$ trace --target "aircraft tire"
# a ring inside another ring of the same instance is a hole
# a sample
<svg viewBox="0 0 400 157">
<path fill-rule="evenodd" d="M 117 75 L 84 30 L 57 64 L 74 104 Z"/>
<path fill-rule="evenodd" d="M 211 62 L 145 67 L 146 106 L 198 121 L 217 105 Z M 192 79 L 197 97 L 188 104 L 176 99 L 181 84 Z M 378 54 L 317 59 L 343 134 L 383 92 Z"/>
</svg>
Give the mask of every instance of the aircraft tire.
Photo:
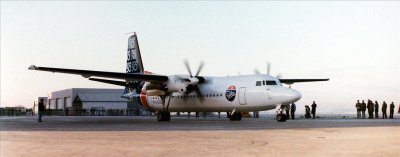
<svg viewBox="0 0 400 157">
<path fill-rule="evenodd" d="M 170 112 L 157 112 L 157 120 L 160 121 L 170 121 Z"/>
<path fill-rule="evenodd" d="M 287 120 L 287 116 L 283 114 L 277 114 L 276 119 L 278 122 L 285 122 Z"/>
<path fill-rule="evenodd" d="M 241 113 L 240 112 L 236 112 L 234 113 L 230 116 L 229 117 L 231 121 L 240 121 L 242 117 Z"/>
</svg>

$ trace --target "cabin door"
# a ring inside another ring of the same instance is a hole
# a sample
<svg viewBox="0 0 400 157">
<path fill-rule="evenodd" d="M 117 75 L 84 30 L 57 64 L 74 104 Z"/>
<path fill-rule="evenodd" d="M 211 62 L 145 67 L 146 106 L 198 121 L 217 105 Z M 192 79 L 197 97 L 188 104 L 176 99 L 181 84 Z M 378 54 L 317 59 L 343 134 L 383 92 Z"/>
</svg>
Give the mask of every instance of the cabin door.
<svg viewBox="0 0 400 157">
<path fill-rule="evenodd" d="M 246 105 L 246 87 L 240 87 L 239 92 L 239 101 L 240 105 Z"/>
</svg>

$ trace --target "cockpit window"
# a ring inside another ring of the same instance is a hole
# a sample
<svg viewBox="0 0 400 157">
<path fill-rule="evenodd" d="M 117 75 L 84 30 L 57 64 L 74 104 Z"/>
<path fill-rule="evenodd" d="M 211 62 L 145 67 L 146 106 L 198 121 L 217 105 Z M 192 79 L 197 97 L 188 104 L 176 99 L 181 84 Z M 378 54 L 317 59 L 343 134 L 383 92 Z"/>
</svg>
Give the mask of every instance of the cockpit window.
<svg viewBox="0 0 400 157">
<path fill-rule="evenodd" d="M 277 85 L 276 81 L 268 80 L 266 82 L 267 85 Z"/>
<path fill-rule="evenodd" d="M 256 86 L 261 86 L 261 81 L 256 81 Z"/>
</svg>

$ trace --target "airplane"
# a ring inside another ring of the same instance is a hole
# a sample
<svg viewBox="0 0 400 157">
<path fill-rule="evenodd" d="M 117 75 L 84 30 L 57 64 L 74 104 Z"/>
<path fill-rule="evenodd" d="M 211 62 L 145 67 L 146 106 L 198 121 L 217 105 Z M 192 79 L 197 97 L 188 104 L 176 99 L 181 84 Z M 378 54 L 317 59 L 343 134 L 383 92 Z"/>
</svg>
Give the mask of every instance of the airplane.
<svg viewBox="0 0 400 157">
<path fill-rule="evenodd" d="M 143 106 L 148 109 L 156 112 L 158 121 L 170 121 L 170 112 L 227 112 L 228 116 L 231 121 L 240 121 L 242 118 L 242 112 L 251 112 L 277 109 L 276 121 L 281 122 L 286 121 L 287 117 L 282 111 L 292 103 L 298 101 L 302 96 L 300 92 L 282 85 L 286 84 L 290 85 L 294 83 L 303 82 L 326 81 L 330 79 L 283 79 L 269 75 L 269 66 L 267 75 L 258 73 L 250 75 L 245 75 L 221 77 L 205 76 L 199 75 L 204 66 L 202 61 L 195 74 L 192 72 L 186 59 L 184 63 L 189 75 L 160 75 L 145 71 L 143 65 L 136 32 L 128 38 L 127 61 L 126 73 L 101 71 L 43 67 L 32 65 L 27 69 L 34 70 L 72 74 L 80 75 L 92 81 L 96 81 L 125 87 L 125 90 L 121 97 L 128 99 Z"/>
</svg>

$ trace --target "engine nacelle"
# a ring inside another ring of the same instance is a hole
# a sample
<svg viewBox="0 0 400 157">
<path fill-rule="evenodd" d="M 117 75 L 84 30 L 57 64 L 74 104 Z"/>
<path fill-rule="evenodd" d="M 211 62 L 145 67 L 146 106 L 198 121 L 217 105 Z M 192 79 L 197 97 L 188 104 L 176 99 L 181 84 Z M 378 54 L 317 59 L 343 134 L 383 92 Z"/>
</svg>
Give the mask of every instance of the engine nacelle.
<svg viewBox="0 0 400 157">
<path fill-rule="evenodd" d="M 147 90 L 146 95 L 149 96 L 161 96 L 165 95 L 165 92 L 160 90 Z"/>
<path fill-rule="evenodd" d="M 199 83 L 199 79 L 195 77 L 191 78 L 187 76 L 181 76 L 178 75 L 174 76 L 169 76 L 169 78 L 167 82 L 161 83 L 155 83 L 147 82 L 143 85 L 142 92 L 150 96 L 150 93 L 153 97 L 154 95 L 161 96 L 159 95 L 164 95 L 167 93 L 171 93 L 175 92 L 184 93 L 188 92 L 188 87 Z"/>
<path fill-rule="evenodd" d="M 176 92 L 183 93 L 187 92 L 187 88 L 189 84 L 187 80 L 185 79 L 181 79 L 184 77 L 177 76 L 179 77 L 173 76 L 172 75 L 169 79 L 169 80 L 166 85 L 166 87 L 169 93 L 170 92 Z"/>
</svg>

